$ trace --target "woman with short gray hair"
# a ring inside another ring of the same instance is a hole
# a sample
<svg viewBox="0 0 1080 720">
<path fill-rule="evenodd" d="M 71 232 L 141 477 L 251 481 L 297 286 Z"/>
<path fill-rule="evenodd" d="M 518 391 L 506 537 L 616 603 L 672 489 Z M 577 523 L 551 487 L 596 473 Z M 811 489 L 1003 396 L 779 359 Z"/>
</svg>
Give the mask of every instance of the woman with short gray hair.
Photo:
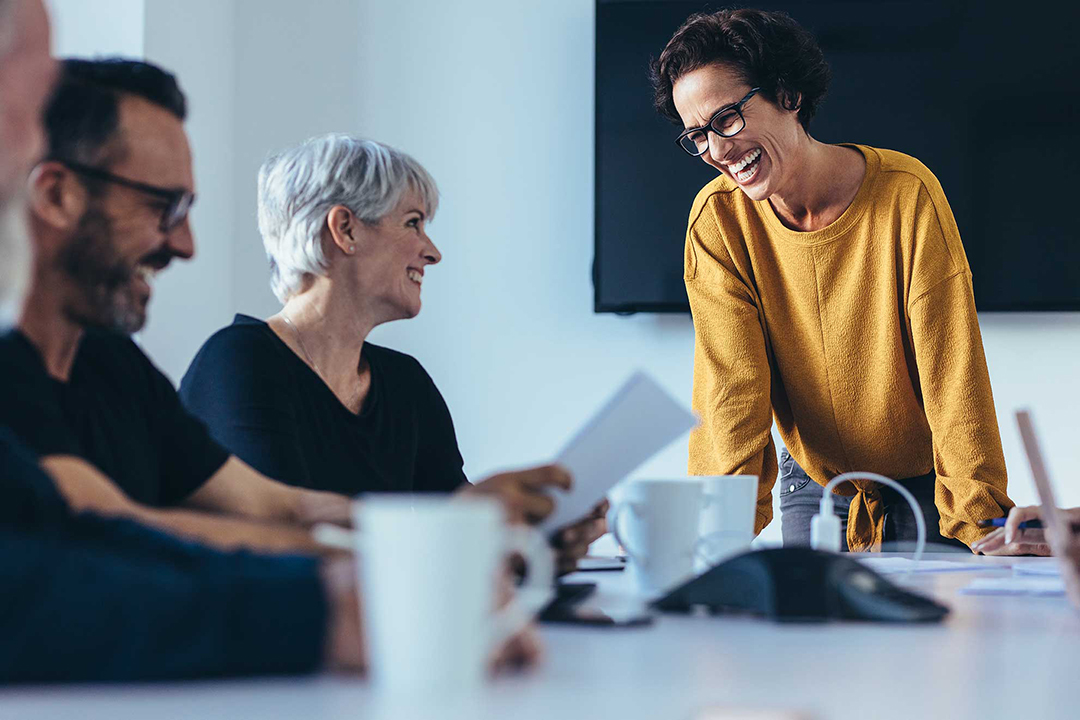
<svg viewBox="0 0 1080 720">
<path fill-rule="evenodd" d="M 415 358 L 365 341 L 377 324 L 415 317 L 421 309 L 421 286 L 426 270 L 442 258 L 425 229 L 438 207 L 438 188 L 428 172 L 411 156 L 374 141 L 331 133 L 271 156 L 259 170 L 257 219 L 271 267 L 271 286 L 284 308 L 265 322 L 243 315 L 207 340 L 181 382 L 181 396 L 190 411 L 204 420 L 217 440 L 260 472 L 287 483 L 354 495 L 367 492 L 487 492 L 500 496 L 513 519 L 537 522 L 554 509 L 547 488 L 570 486 L 565 470 L 551 466 L 497 475 L 471 486 L 466 477 L 449 410 L 429 375 Z M 559 534 L 563 569 L 570 570 L 592 541 L 605 531 L 602 507 L 596 513 Z"/>
<path fill-rule="evenodd" d="M 271 156 L 260 169 L 258 181 L 258 223 L 271 268 L 271 288 L 284 305 L 293 296 L 303 291 L 316 276 L 325 275 L 330 263 L 328 249 L 322 244 L 322 231 L 331 210 L 337 205 L 345 206 L 360 223 L 375 225 L 394 210 L 407 191 L 415 193 L 416 207 L 422 214 L 421 221 L 432 218 L 438 206 L 438 191 L 433 179 L 419 163 L 406 154 L 377 142 L 339 134 L 332 134 L 311 139 L 302 145 Z"/>
</svg>

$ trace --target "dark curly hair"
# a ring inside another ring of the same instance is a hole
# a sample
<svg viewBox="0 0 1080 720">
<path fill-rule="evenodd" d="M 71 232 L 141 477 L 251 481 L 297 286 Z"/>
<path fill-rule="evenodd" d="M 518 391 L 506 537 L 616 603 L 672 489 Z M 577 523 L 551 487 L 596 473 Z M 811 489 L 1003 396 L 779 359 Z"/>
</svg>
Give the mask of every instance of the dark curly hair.
<svg viewBox="0 0 1080 720">
<path fill-rule="evenodd" d="M 798 118 L 804 129 L 808 130 L 810 122 L 826 93 L 831 75 L 829 67 L 813 35 L 785 13 L 746 9 L 728 9 L 712 13 L 698 13 L 690 16 L 674 34 L 658 57 L 651 62 L 651 77 L 654 89 L 654 105 L 661 114 L 677 124 L 682 124 L 672 98 L 673 85 L 683 76 L 704 66 L 719 63 L 732 68 L 752 87 L 761 87 L 764 96 L 786 110 L 798 110 Z"/>
</svg>

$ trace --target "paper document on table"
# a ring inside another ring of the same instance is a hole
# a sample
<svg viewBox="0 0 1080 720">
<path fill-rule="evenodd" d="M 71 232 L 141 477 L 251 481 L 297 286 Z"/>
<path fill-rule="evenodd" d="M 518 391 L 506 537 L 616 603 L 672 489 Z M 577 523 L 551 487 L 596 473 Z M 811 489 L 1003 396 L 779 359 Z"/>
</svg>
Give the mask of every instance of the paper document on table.
<svg viewBox="0 0 1080 720">
<path fill-rule="evenodd" d="M 937 560 L 921 560 L 917 562 L 911 559 L 903 557 L 857 557 L 859 562 L 881 574 L 892 574 L 910 572 L 922 573 L 927 572 L 945 572 L 987 570 L 986 566 L 976 563 L 967 563 L 955 561 Z M 1006 565 L 994 567 L 1009 567 Z"/>
<path fill-rule="evenodd" d="M 1058 558 L 1028 558 L 1013 566 L 1014 575 L 1021 576 L 1031 576 L 1062 577 L 1061 566 Z"/>
<path fill-rule="evenodd" d="M 556 494 L 556 509 L 541 525 L 542 530 L 551 531 L 582 518 L 598 503 L 613 486 L 649 458 L 680 436 L 697 425 L 697 418 L 680 403 L 675 400 L 648 375 L 639 371 L 632 376 L 614 395 L 572 438 L 555 461 L 570 471 L 573 477 L 573 488 L 565 494 Z"/>
<path fill-rule="evenodd" d="M 979 578 L 960 590 L 963 594 L 986 595 L 1017 595 L 1056 596 L 1066 594 L 1063 578 L 1010 576 L 1002 578 Z"/>
</svg>

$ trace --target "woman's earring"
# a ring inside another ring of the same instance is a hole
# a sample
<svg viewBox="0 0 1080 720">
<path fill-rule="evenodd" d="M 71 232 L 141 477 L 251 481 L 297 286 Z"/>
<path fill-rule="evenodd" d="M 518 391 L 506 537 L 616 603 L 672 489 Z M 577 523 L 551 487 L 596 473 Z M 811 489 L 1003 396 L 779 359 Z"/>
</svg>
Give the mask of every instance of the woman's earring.
<svg viewBox="0 0 1080 720">
<path fill-rule="evenodd" d="M 349 245 L 347 251 L 350 255 L 351 254 L 355 252 L 355 245 Z"/>
</svg>

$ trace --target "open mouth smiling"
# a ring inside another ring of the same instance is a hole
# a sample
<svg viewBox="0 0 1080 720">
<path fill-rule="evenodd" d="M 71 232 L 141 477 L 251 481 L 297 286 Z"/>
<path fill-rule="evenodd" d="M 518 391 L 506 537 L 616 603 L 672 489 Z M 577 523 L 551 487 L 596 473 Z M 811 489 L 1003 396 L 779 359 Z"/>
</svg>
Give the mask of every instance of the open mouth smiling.
<svg viewBox="0 0 1080 720">
<path fill-rule="evenodd" d="M 762 149 L 758 147 L 747 152 L 744 156 L 734 163 L 728 165 L 728 170 L 736 181 L 741 184 L 745 184 L 755 177 L 760 166 L 760 160 L 762 156 Z"/>
</svg>

